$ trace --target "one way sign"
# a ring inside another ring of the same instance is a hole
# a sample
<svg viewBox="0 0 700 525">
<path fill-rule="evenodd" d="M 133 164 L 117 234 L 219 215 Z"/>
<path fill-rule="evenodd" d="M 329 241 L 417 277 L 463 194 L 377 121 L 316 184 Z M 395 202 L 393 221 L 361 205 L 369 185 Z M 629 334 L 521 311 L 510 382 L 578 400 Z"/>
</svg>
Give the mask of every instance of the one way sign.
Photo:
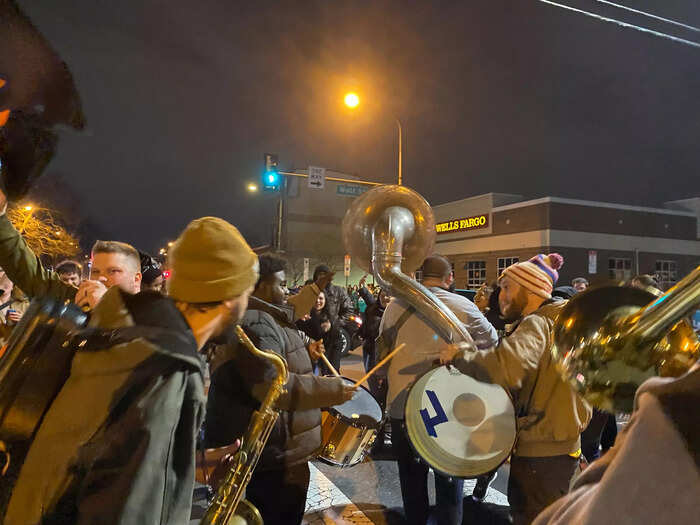
<svg viewBox="0 0 700 525">
<path fill-rule="evenodd" d="M 308 172 L 308 185 L 310 188 L 321 189 L 325 188 L 325 168 L 321 167 L 310 166 Z"/>
</svg>

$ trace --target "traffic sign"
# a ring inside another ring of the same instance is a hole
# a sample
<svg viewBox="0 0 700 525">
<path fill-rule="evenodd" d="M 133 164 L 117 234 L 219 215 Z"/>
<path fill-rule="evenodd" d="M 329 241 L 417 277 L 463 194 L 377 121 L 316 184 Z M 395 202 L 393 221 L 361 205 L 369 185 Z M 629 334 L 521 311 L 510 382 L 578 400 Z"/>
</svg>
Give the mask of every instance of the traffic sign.
<svg viewBox="0 0 700 525">
<path fill-rule="evenodd" d="M 321 189 L 325 188 L 325 168 L 321 167 L 310 166 L 308 170 L 308 185 L 310 188 Z"/>
</svg>

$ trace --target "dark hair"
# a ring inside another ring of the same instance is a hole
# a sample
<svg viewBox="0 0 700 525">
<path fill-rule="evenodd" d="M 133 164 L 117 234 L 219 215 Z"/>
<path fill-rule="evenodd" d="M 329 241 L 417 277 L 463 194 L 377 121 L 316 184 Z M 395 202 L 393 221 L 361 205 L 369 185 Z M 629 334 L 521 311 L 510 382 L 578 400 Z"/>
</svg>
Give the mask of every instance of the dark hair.
<svg viewBox="0 0 700 525">
<path fill-rule="evenodd" d="M 319 264 L 321 265 L 316 266 L 313 273 L 313 281 L 316 281 L 320 273 L 329 273 L 331 272 L 330 267 L 324 264 Z"/>
<path fill-rule="evenodd" d="M 498 298 L 500 294 L 500 286 L 495 286 L 489 298 L 489 309 L 486 316 L 490 323 L 498 330 L 504 330 L 506 323 L 502 315 Z"/>
<path fill-rule="evenodd" d="M 261 282 L 271 276 L 275 273 L 286 269 L 286 261 L 279 257 L 267 254 L 259 256 L 259 277 L 255 287 L 257 289 Z"/>
<path fill-rule="evenodd" d="M 65 260 L 60 263 L 55 267 L 55 271 L 60 275 L 65 275 L 74 273 L 80 276 L 82 273 L 82 266 L 78 262 L 70 260 Z"/>
<path fill-rule="evenodd" d="M 585 283 L 587 285 L 589 284 L 588 280 L 582 277 L 576 277 L 578 278 L 574 278 L 571 282 L 571 285 L 574 286 L 577 284 L 581 283 Z"/>
<path fill-rule="evenodd" d="M 423 278 L 430 277 L 442 279 L 447 279 L 450 275 L 452 271 L 452 265 L 448 259 L 438 254 L 433 254 L 425 259 L 421 267 L 423 274 Z"/>
</svg>

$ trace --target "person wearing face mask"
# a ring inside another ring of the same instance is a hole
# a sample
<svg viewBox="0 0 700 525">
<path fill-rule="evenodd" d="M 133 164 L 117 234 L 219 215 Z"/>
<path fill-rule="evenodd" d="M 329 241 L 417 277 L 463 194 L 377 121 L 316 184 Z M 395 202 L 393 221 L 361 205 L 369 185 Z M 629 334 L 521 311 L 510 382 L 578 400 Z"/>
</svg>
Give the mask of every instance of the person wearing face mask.
<svg viewBox="0 0 700 525">
<path fill-rule="evenodd" d="M 257 257 L 235 227 L 220 218 L 206 217 L 191 222 L 175 242 L 168 257 L 172 273 L 168 283 L 168 297 L 156 292 L 129 293 L 115 282 L 92 312 L 89 328 L 75 335 L 84 338 L 73 360 L 70 375 L 45 415 L 20 470 L 4 519 L 3 525 L 31 525 L 55 523 L 154 524 L 185 525 L 189 523 L 195 475 L 195 445 L 204 414 L 204 363 L 199 353 L 209 339 L 217 336 L 242 318 L 258 275 Z M 108 278 L 117 279 L 116 272 L 108 272 Z"/>
<path fill-rule="evenodd" d="M 493 348 L 477 351 L 467 351 L 459 345 L 447 345 L 440 354 L 442 363 L 450 363 L 463 373 L 478 380 L 498 384 L 512 394 L 518 420 L 518 439 L 512 454 L 508 486 L 508 498 L 514 525 L 527 525 L 547 506 L 568 492 L 569 484 L 577 469 L 581 452 L 580 434 L 591 419 L 591 408 L 560 375 L 551 353 L 553 341 L 552 328 L 558 314 L 565 302 L 552 299 L 553 287 L 558 278 L 558 270 L 563 264 L 563 258 L 558 254 L 540 254 L 526 261 L 512 265 L 505 270 L 499 280 L 500 287 L 499 302 L 503 316 L 516 327 Z"/>
<path fill-rule="evenodd" d="M 294 525 L 302 522 L 310 476 L 308 462 L 321 446 L 321 408 L 340 404 L 352 398 L 356 388 L 347 384 L 340 377 L 323 377 L 313 375 L 310 354 L 319 353 L 321 346 L 310 341 L 295 325 L 293 312 L 287 303 L 285 260 L 269 255 L 260 255 L 260 274 L 241 325 L 258 348 L 277 353 L 286 359 L 289 375 L 286 391 L 277 401 L 280 414 L 267 442 L 246 491 L 246 499 L 258 508 L 266 525 Z M 274 375 L 271 366 L 242 349 L 233 337 L 229 337 L 223 346 L 229 355 L 212 373 L 204 431 L 205 447 L 218 447 L 231 444 L 244 433 L 253 410 L 257 409 L 269 388 L 269 383 Z"/>
<path fill-rule="evenodd" d="M 116 241 L 98 241 L 93 245 L 90 278 L 82 281 L 78 287 L 63 281 L 58 273 L 44 268 L 40 260 L 27 245 L 19 232 L 14 228 L 6 214 L 7 198 L 0 189 L 0 264 L 5 270 L 10 279 L 30 298 L 43 296 L 52 297 L 60 301 L 67 300 L 75 303 L 85 309 L 93 309 L 109 287 L 116 286 L 129 294 L 139 293 L 142 279 L 140 257 L 138 251 L 129 244 Z"/>
</svg>

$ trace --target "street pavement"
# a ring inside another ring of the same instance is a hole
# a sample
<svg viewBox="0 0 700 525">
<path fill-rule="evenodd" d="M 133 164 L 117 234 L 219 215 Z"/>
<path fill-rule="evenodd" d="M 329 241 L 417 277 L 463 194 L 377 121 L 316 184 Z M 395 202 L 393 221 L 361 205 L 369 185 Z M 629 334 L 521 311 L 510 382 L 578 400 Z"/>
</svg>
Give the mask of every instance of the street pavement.
<svg viewBox="0 0 700 525">
<path fill-rule="evenodd" d="M 373 523 L 379 525 L 390 525 L 403 523 L 403 512 L 397 464 L 389 452 L 377 458 L 369 458 L 359 465 L 343 469 L 317 461 L 312 462 L 312 482 L 309 489 L 305 522 L 310 525 L 337 523 Z M 507 523 L 507 502 L 506 491 L 509 466 L 505 465 L 499 469 L 497 477 L 490 487 L 483 504 L 473 502 L 470 497 L 476 480 L 465 480 L 465 514 L 464 523 Z M 340 374 L 356 381 L 364 375 L 360 347 L 342 360 Z M 431 504 L 435 502 L 432 470 L 429 481 Z"/>
<path fill-rule="evenodd" d="M 310 462 L 311 480 L 308 492 L 304 523 L 310 525 L 341 524 L 362 524 L 393 525 L 403 523 L 403 513 L 397 463 L 388 452 L 380 457 L 367 459 L 361 464 L 343 469 L 317 461 Z M 488 490 L 484 503 L 475 503 L 470 497 L 476 480 L 466 480 L 464 505 L 465 511 L 464 523 L 495 524 L 508 523 L 506 490 L 508 477 L 508 464 L 499 469 L 497 477 Z M 364 374 L 360 347 L 341 361 L 340 374 L 356 381 Z M 195 490 L 195 497 L 191 525 L 196 525 L 206 506 L 203 486 Z M 429 481 L 431 504 L 435 502 L 432 470 Z"/>
</svg>

